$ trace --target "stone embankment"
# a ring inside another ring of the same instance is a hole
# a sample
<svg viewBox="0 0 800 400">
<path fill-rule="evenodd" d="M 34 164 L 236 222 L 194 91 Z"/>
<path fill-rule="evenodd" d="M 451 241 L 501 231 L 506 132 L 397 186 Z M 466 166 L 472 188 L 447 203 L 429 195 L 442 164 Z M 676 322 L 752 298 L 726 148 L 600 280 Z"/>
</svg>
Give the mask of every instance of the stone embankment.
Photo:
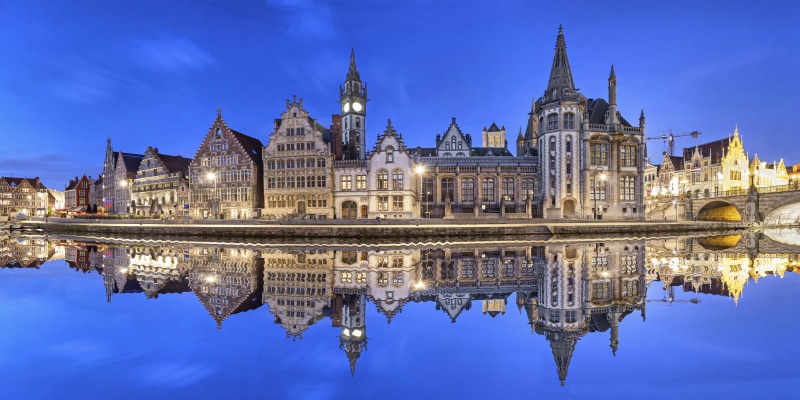
<svg viewBox="0 0 800 400">
<path fill-rule="evenodd" d="M 208 238 L 223 239 L 229 238 L 298 240 L 317 239 L 344 239 L 361 242 L 390 239 L 402 240 L 406 239 L 449 240 L 484 238 L 508 238 L 526 240 L 548 240 L 552 238 L 633 237 L 670 236 L 698 232 L 727 232 L 746 229 L 742 223 L 710 222 L 698 222 L 658 223 L 613 221 L 593 222 L 573 222 L 538 220 L 522 223 L 518 220 L 483 222 L 421 220 L 417 226 L 417 220 L 377 221 L 372 220 L 282 221 L 233 221 L 227 220 L 211 221 L 105 220 L 50 219 L 25 221 L 25 228 L 38 230 L 57 235 L 111 237 L 140 237 L 164 239 Z"/>
</svg>

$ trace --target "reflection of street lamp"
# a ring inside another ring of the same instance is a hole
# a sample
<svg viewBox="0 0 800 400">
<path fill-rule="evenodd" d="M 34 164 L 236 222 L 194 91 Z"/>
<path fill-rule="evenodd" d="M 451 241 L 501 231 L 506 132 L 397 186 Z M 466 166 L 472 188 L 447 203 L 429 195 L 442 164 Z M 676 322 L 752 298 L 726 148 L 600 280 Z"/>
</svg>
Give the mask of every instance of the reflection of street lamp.
<svg viewBox="0 0 800 400">
<path fill-rule="evenodd" d="M 676 217 L 675 221 L 677 222 L 678 220 L 678 214 L 677 203 L 677 199 L 673 201 L 673 205 L 675 209 L 675 213 Z"/>
<path fill-rule="evenodd" d="M 600 175 L 601 182 L 602 180 L 605 185 L 606 174 L 602 171 L 604 171 L 602 167 L 597 167 L 593 176 L 593 186 L 592 190 L 594 201 L 594 210 L 593 208 L 594 219 L 598 219 L 598 215 L 602 215 L 602 213 L 598 213 L 597 202 L 598 193 L 597 180 L 597 176 Z"/>
<path fill-rule="evenodd" d="M 418 204 L 418 208 L 417 225 L 419 225 L 420 217 L 422 210 L 422 199 L 421 195 L 422 187 L 422 177 L 425 171 L 425 167 L 422 165 L 417 165 L 415 168 L 415 172 L 419 177 L 419 190 L 417 193 Z"/>
<path fill-rule="evenodd" d="M 431 192 L 429 191 L 426 192 L 425 203 L 425 212 L 426 218 L 430 218 L 430 213 L 428 210 L 428 203 L 430 200 L 430 198 Z"/>
<path fill-rule="evenodd" d="M 647 203 L 650 215 L 652 215 L 652 210 L 651 199 L 650 201 L 649 199 Z M 647 214 L 648 214 L 648 211 L 646 209 L 646 219 L 650 219 Z"/>
<path fill-rule="evenodd" d="M 212 210 L 214 215 L 214 219 L 218 218 L 217 217 L 217 212 L 216 207 L 218 206 L 216 202 L 216 182 L 217 182 L 215 173 L 209 172 L 207 175 L 207 179 L 212 180 L 213 180 L 214 184 L 214 188 L 212 202 Z"/>
</svg>

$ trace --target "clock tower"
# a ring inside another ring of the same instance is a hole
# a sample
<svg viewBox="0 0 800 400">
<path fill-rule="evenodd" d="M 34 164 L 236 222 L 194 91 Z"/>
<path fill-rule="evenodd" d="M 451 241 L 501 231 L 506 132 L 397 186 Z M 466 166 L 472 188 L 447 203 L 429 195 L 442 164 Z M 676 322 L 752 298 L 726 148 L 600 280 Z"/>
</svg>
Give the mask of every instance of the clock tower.
<svg viewBox="0 0 800 400">
<path fill-rule="evenodd" d="M 340 87 L 340 102 L 342 117 L 342 138 L 344 151 L 351 158 L 366 159 L 366 148 L 365 125 L 367 94 L 367 85 L 361 81 L 356 65 L 354 50 L 352 48 L 351 53 L 349 69 L 344 83 Z"/>
</svg>

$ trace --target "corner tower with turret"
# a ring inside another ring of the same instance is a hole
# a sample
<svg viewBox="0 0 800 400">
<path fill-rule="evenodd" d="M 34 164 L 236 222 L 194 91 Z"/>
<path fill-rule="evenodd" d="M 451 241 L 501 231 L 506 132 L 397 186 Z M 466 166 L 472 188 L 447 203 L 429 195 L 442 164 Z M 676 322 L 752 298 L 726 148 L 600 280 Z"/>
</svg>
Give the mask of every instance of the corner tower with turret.
<svg viewBox="0 0 800 400">
<path fill-rule="evenodd" d="M 531 118 L 538 126 L 527 130 L 536 132 L 536 142 L 539 152 L 542 180 L 542 209 L 544 218 L 601 219 L 605 216 L 616 219 L 640 220 L 644 217 L 643 196 L 643 178 L 645 154 L 643 113 L 638 127 L 631 126 L 617 110 L 616 98 L 617 90 L 617 80 L 613 65 L 608 80 L 608 102 L 602 98 L 588 99 L 576 90 L 567 54 L 563 28 L 559 28 L 549 81 L 543 96 L 535 101 Z"/>
</svg>

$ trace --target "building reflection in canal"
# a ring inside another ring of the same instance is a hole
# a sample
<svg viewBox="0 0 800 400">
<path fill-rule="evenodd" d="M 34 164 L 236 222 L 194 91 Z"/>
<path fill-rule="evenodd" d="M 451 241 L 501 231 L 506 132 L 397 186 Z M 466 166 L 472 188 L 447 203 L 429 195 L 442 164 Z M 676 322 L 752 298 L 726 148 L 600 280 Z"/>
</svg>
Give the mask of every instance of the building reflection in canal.
<svg viewBox="0 0 800 400">
<path fill-rule="evenodd" d="M 301 338 L 310 325 L 329 322 L 338 332 L 340 349 L 345 353 L 352 375 L 369 342 L 367 314 L 368 302 L 390 323 L 409 302 L 428 303 L 455 324 L 459 316 L 477 306 L 488 318 L 503 314 L 511 307 L 525 313 L 533 334 L 544 336 L 551 348 L 559 379 L 563 385 L 577 341 L 588 334 L 606 334 L 613 355 L 621 344 L 621 322 L 632 313 L 645 319 L 647 290 L 664 289 L 663 302 L 675 301 L 674 289 L 695 294 L 694 304 L 699 293 L 726 296 L 738 303 L 748 282 L 798 269 L 800 249 L 752 233 L 704 238 L 675 238 L 652 240 L 602 240 L 571 243 L 476 243 L 442 246 L 312 246 L 313 250 L 261 246 L 225 247 L 195 243 L 148 245 L 138 243 L 108 244 L 73 241 L 49 242 L 40 238 L 4 238 L 0 243 L 0 259 L 4 268 L 37 267 L 45 261 L 63 257 L 70 268 L 87 273 L 94 271 L 102 275 L 108 301 L 122 294 L 142 294 L 150 300 L 169 294 L 193 292 L 219 329 L 229 317 L 266 305 L 273 318 L 293 341 Z"/>
</svg>

